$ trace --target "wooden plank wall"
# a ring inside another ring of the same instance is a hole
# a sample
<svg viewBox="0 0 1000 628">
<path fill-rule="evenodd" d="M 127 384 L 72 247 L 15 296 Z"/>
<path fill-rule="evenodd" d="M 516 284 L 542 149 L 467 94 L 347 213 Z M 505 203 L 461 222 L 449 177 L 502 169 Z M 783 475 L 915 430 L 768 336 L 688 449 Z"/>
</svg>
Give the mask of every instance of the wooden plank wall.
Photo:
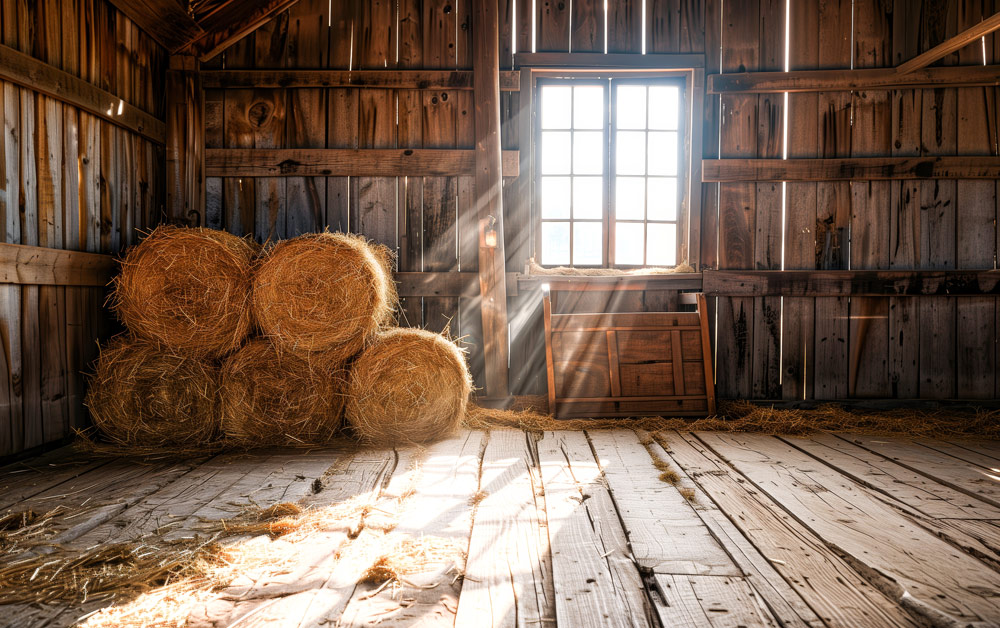
<svg viewBox="0 0 1000 628">
<path fill-rule="evenodd" d="M 164 148 L 72 106 L 11 83 L 0 81 L 0 236 L 4 242 L 111 254 L 136 241 L 136 231 L 158 222 L 164 196 Z M 0 339 L 4 355 L 0 367 L 0 458 L 61 439 L 88 422 L 82 402 L 86 384 L 81 373 L 96 356 L 97 339 L 111 334 L 112 326 L 103 309 L 103 288 L 0 284 Z M 37 58 L 54 67 L 88 81 L 159 118 L 163 119 L 162 84 L 166 59 L 164 51 L 106 0 L 4 0 L 0 5 L 0 43 Z"/>
<path fill-rule="evenodd" d="M 996 375 L 998 314 L 994 297 L 954 298 L 936 297 L 717 298 L 716 360 L 718 393 L 721 397 L 770 399 L 917 398 L 990 398 L 1000 389 Z M 701 251 L 704 268 L 769 270 L 790 269 L 990 269 L 996 267 L 997 181 L 935 181 L 787 183 L 782 204 L 781 184 L 724 183 L 705 193 L 705 231 L 717 215 L 718 252 L 707 241 Z M 718 132 L 720 157 L 813 157 L 955 155 L 998 155 L 996 87 L 864 91 L 789 95 L 786 107 L 782 95 L 717 95 L 722 114 L 718 123 L 706 115 L 706 154 L 712 156 L 712 134 Z M 993 0 L 935 0 L 916 4 L 902 0 L 792 0 L 790 10 L 789 70 L 893 67 L 998 11 Z M 771 0 L 727 0 L 720 19 L 707 19 L 707 39 L 720 42 L 722 72 L 783 70 L 785 3 Z M 1000 39 L 993 35 L 943 59 L 935 65 L 980 65 L 993 62 Z M 788 116 L 787 147 L 783 146 L 783 116 Z"/>
</svg>

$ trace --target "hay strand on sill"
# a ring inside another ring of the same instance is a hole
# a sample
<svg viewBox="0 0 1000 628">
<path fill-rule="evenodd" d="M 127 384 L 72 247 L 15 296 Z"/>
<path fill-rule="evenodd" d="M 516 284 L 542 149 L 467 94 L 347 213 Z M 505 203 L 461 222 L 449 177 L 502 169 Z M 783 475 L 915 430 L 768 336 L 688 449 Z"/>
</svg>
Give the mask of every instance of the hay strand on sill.
<svg viewBox="0 0 1000 628">
<path fill-rule="evenodd" d="M 251 341 L 225 361 L 221 376 L 221 425 L 228 445 L 251 447 L 268 445 L 303 446 L 331 443 L 337 439 L 342 420 L 347 382 L 347 374 L 337 356 L 326 353 L 301 353 L 281 350 L 265 338 Z"/>
<path fill-rule="evenodd" d="M 113 281 L 114 289 L 110 299 L 111 306 L 123 324 L 135 335 L 190 355 L 205 357 L 218 357 L 238 348 L 251 331 L 250 295 L 252 270 L 257 248 L 252 241 L 213 229 L 160 226 L 127 252 L 121 262 L 122 271 Z"/>
<path fill-rule="evenodd" d="M 393 256 L 386 247 L 372 243 L 357 235 L 325 232 L 300 236 L 278 242 L 265 256 L 256 273 L 253 284 L 253 312 L 260 329 L 278 345 L 300 351 L 325 351 L 336 361 L 344 362 L 359 352 L 379 330 L 392 323 L 398 300 L 392 274 Z"/>
<path fill-rule="evenodd" d="M 127 450 L 148 447 L 196 447 L 215 440 L 219 429 L 218 402 L 218 370 L 209 361 L 172 352 L 155 344 L 123 335 L 113 339 L 101 350 L 94 373 L 90 378 L 85 404 L 89 409 L 95 426 L 113 443 Z"/>
<path fill-rule="evenodd" d="M 355 360 L 351 368 L 345 418 L 361 441 L 378 447 L 427 443 L 448 437 L 456 431 L 465 415 L 471 382 L 464 354 L 454 343 L 442 335 L 420 329 L 395 329 L 380 334 L 374 343 Z"/>
<path fill-rule="evenodd" d="M 531 259 L 528 264 L 528 276 L 565 276 L 569 277 L 606 276 L 634 276 L 665 275 L 681 273 L 695 273 L 694 269 L 687 262 L 683 262 L 674 267 L 651 267 L 631 269 L 599 268 L 579 268 L 562 266 L 545 268 Z"/>
</svg>

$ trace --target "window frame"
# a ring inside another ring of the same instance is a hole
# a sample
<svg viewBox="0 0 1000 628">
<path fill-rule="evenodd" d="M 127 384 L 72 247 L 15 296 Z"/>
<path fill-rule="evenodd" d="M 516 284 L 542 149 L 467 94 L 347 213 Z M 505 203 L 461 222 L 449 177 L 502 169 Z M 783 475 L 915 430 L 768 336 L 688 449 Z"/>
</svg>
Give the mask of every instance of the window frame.
<svg viewBox="0 0 1000 628">
<path fill-rule="evenodd" d="M 697 272 L 699 268 L 702 213 L 702 185 L 701 181 L 704 73 L 704 57 L 700 55 L 646 55 L 542 53 L 515 54 L 515 64 L 521 71 L 521 93 L 519 135 L 529 141 L 521 142 L 522 172 L 531 173 L 520 186 L 525 212 L 529 215 L 527 239 L 530 257 L 541 263 L 540 161 L 538 157 L 538 142 L 540 138 L 539 79 L 564 78 L 604 80 L 609 79 L 634 79 L 640 81 L 671 79 L 683 84 L 680 102 L 682 123 L 679 129 L 683 137 L 679 147 L 683 155 L 678 164 L 678 171 L 677 264 L 688 263 Z M 644 266 L 610 264 L 613 241 L 610 200 L 612 181 L 611 172 L 605 175 L 604 216 L 607 238 L 601 266 L 579 266 L 583 268 L 640 268 Z M 605 133 L 614 133 L 610 119 Z M 610 100 L 613 96 L 609 88 L 605 98 Z"/>
</svg>

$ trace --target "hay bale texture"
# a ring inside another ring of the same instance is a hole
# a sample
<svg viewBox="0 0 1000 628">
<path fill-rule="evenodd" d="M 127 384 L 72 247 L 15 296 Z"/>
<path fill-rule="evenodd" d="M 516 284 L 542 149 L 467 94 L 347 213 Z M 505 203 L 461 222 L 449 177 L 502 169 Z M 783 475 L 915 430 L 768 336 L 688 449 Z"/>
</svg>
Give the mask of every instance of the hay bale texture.
<svg viewBox="0 0 1000 628">
<path fill-rule="evenodd" d="M 463 353 L 453 342 L 438 334 L 418 329 L 394 329 L 380 334 L 377 340 L 356 359 L 351 368 L 345 417 L 361 440 L 374 445 L 389 446 L 431 442 L 453 434 L 464 417 L 471 388 L 471 379 Z"/>
<path fill-rule="evenodd" d="M 253 313 L 261 331 L 279 345 L 299 351 L 323 351 L 338 361 L 345 361 L 360 351 L 379 330 L 392 322 L 397 300 L 394 281 L 391 274 L 392 256 L 387 248 L 370 243 L 360 236 L 338 233 L 306 234 L 280 242 L 268 252 L 256 273 L 253 290 Z"/>
<path fill-rule="evenodd" d="M 313 444 L 328 443 L 336 437 L 342 421 L 347 376 L 341 363 L 322 353 L 311 354 L 282 350 L 266 339 L 254 339 L 227 359 L 222 368 L 221 381 L 221 406 L 222 428 L 226 441 L 241 446 Z"/>
<path fill-rule="evenodd" d="M 112 306 L 120 320 L 134 335 L 195 356 L 219 357 L 238 348 L 250 332 L 252 323 L 250 308 L 251 276 L 257 247 L 249 241 L 219 230 L 162 226 L 154 230 L 138 245 L 129 249 L 123 260 L 121 273 L 115 278 Z"/>
<path fill-rule="evenodd" d="M 219 425 L 218 400 L 218 370 L 207 360 L 171 352 L 158 345 L 123 335 L 112 340 L 100 353 L 95 374 L 91 376 L 86 401 L 95 425 L 113 442 L 124 447 L 166 447 L 208 443 L 217 436 Z"/>
</svg>

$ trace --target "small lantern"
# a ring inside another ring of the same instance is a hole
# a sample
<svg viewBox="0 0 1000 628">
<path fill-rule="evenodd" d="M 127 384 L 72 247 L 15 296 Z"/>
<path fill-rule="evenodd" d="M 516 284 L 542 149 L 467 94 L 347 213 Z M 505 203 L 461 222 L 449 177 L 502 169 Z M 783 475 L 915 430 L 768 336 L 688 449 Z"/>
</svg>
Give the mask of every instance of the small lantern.
<svg viewBox="0 0 1000 628">
<path fill-rule="evenodd" d="M 495 226 L 496 220 L 494 216 L 490 215 L 489 218 L 489 222 L 484 231 L 484 243 L 486 247 L 495 248 L 498 243 L 498 238 Z"/>
</svg>

